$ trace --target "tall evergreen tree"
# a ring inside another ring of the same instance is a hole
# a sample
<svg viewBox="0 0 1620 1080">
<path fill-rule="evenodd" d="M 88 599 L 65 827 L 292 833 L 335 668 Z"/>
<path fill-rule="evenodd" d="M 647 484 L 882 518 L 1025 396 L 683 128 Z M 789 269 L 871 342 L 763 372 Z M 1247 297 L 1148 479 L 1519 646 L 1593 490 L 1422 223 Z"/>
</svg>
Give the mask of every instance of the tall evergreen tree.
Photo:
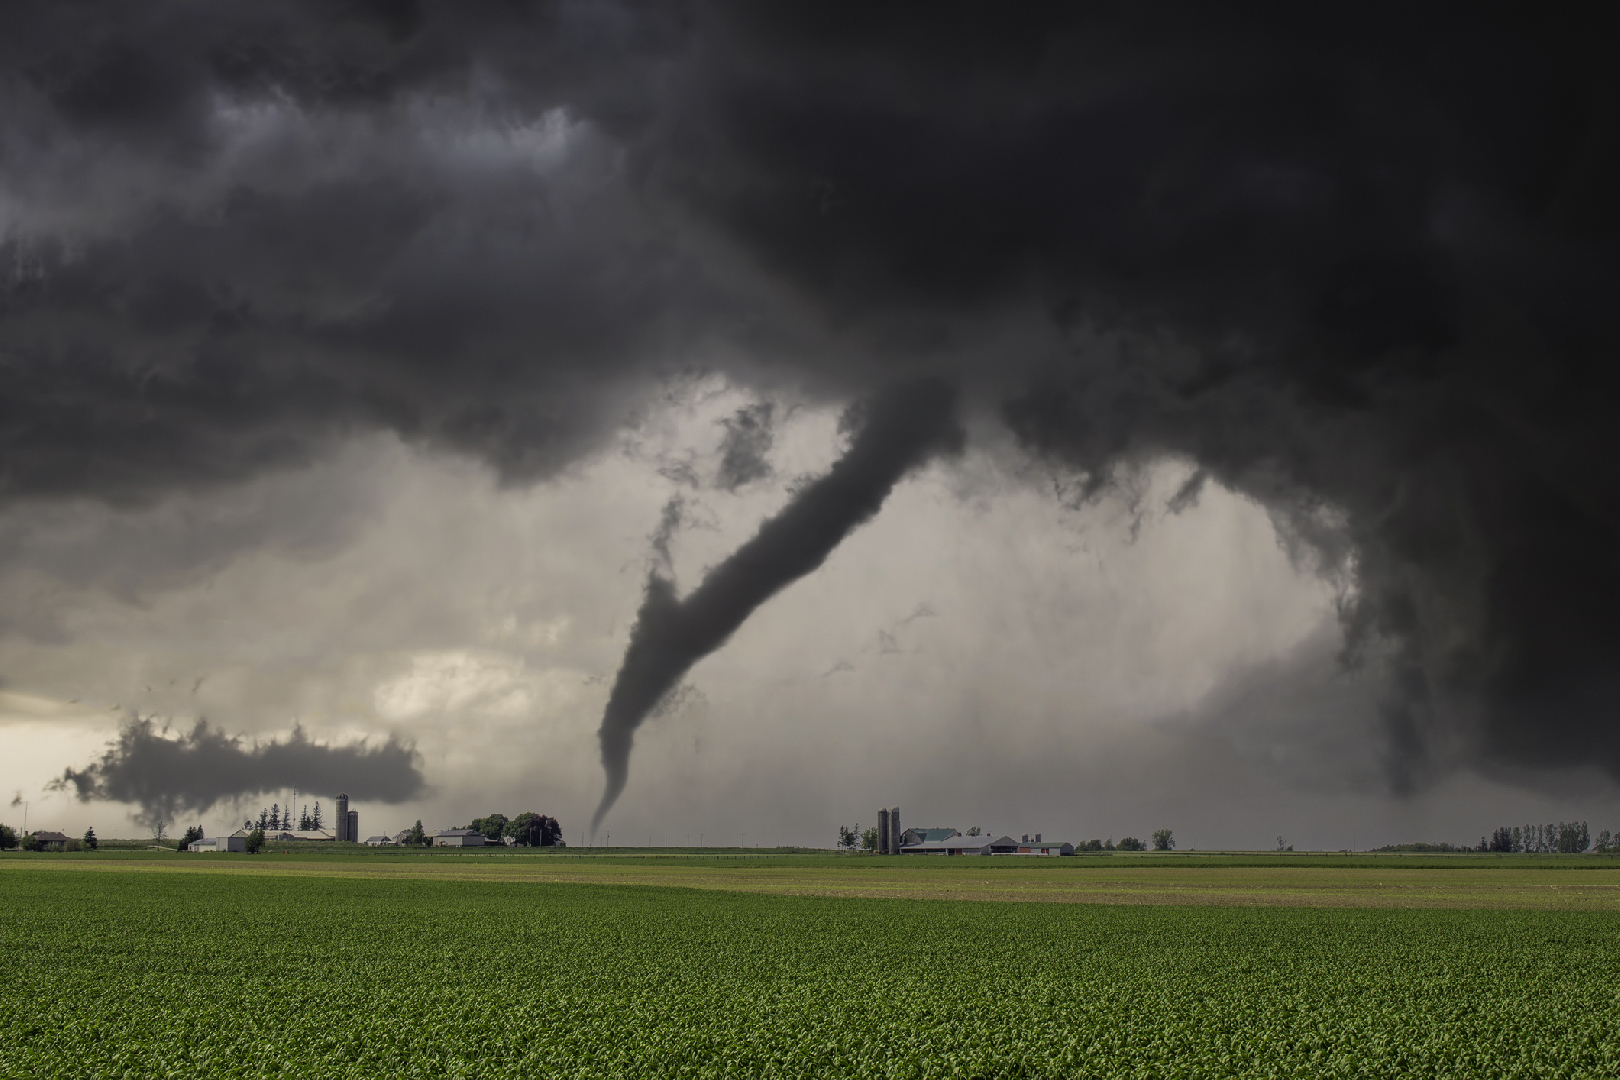
<svg viewBox="0 0 1620 1080">
<path fill-rule="evenodd" d="M 323 828 L 320 803 L 317 801 L 314 805 L 313 812 L 311 816 L 311 828 L 315 830 L 319 830 Z"/>
</svg>

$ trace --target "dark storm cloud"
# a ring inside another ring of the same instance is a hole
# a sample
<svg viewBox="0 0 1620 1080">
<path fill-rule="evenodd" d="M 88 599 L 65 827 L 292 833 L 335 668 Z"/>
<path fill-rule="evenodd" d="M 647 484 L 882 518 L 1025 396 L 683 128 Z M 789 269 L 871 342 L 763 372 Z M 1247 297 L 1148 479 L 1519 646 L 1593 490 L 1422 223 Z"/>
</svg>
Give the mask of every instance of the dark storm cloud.
<svg viewBox="0 0 1620 1080">
<path fill-rule="evenodd" d="M 51 787 L 72 792 L 82 801 L 99 799 L 138 804 L 143 822 L 174 821 L 179 814 L 203 812 L 218 803 L 241 797 L 291 789 L 348 794 L 355 799 L 397 804 L 418 794 L 424 789 L 419 756 L 412 747 L 393 739 L 374 746 L 359 744 L 332 746 L 311 742 L 298 729 L 286 740 L 247 744 L 198 720 L 191 732 L 171 737 L 148 719 L 130 719 L 99 760 L 80 770 L 69 768 Z"/>
<path fill-rule="evenodd" d="M 963 386 L 970 412 L 1000 416 L 1026 447 L 1100 492 L 1118 467 L 1170 452 L 1267 505 L 1293 549 L 1342 581 L 1349 654 L 1387 658 L 1386 736 L 1409 784 L 1446 759 L 1548 765 L 1594 762 L 1620 776 L 1620 543 L 1615 371 L 1620 113 L 1611 34 L 1573 14 L 1426 6 L 1372 10 L 1049 7 L 997 20 L 980 8 L 810 5 L 427 4 L 10 6 L 0 18 L 7 286 L 0 298 L 0 492 L 129 498 L 302 461 L 354 430 L 379 427 L 481 455 L 510 478 L 542 476 L 601 442 L 657 366 L 720 365 L 742 381 L 794 379 L 814 393 L 854 398 L 904 373 L 935 371 Z M 545 166 L 477 156 L 457 132 L 530 138 L 547 116 L 566 120 L 566 146 Z M 256 107 L 292 132 L 241 148 Z"/>
<path fill-rule="evenodd" d="M 716 479 L 717 485 L 729 491 L 734 491 L 745 484 L 768 477 L 772 472 L 768 457 L 774 441 L 774 406 L 769 402 L 760 402 L 740 408 L 722 421 L 726 433 L 720 447 L 721 456 Z"/>
<path fill-rule="evenodd" d="M 787 586 L 817 569 L 852 530 L 874 517 L 894 487 L 908 472 L 940 453 L 960 449 L 963 436 L 956 417 L 956 391 L 939 381 L 894 386 L 851 412 L 845 422 L 855 430 L 851 447 L 825 475 L 807 483 L 781 512 L 763 524 L 755 535 L 710 571 L 688 596 L 679 599 L 668 571 L 670 538 L 680 518 L 679 502 L 671 502 L 653 539 L 659 558 L 649 575 L 644 599 L 599 729 L 607 788 L 592 821 L 593 832 L 624 789 L 634 733 L 695 663 L 724 644 L 759 606 Z"/>
</svg>

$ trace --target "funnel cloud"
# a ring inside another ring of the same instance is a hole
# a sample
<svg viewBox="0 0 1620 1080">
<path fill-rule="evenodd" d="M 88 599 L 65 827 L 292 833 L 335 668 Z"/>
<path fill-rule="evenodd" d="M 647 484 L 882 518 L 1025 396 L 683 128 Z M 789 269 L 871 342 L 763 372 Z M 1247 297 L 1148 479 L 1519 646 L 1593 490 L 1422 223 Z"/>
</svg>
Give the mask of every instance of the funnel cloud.
<svg viewBox="0 0 1620 1080">
<path fill-rule="evenodd" d="M 757 607 L 791 583 L 816 570 L 849 533 L 876 514 L 893 488 L 906 474 L 938 454 L 961 449 L 963 435 L 956 417 L 956 393 L 947 383 L 931 380 L 891 387 L 846 415 L 847 425 L 855 429 L 850 447 L 825 475 L 807 484 L 779 514 L 764 523 L 756 534 L 710 572 L 686 598 L 677 598 L 675 584 L 665 568 L 672 517 L 668 512 L 655 538 L 664 556 L 649 573 L 644 598 L 598 731 L 606 786 L 591 825 L 593 832 L 625 788 L 635 732 L 696 662 L 723 645 Z"/>
</svg>

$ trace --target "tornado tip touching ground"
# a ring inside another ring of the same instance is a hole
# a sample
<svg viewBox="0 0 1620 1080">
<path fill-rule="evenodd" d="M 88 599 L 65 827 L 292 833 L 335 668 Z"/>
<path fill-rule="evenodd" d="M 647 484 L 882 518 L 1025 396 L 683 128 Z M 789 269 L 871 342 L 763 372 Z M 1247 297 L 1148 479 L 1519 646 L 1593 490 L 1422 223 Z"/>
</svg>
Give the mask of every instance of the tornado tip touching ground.
<svg viewBox="0 0 1620 1080">
<path fill-rule="evenodd" d="M 846 536 L 877 513 L 896 484 L 908 473 L 938 454 L 960 451 L 964 438 L 957 416 L 955 388 L 939 378 L 893 385 L 852 407 L 845 419 L 854 432 L 850 447 L 827 473 L 806 486 L 779 514 L 763 523 L 758 532 L 715 568 L 685 599 L 677 598 L 675 585 L 660 564 L 649 572 L 644 598 L 599 728 L 606 789 L 591 824 L 593 834 L 624 789 L 636 729 L 693 665 L 725 643 L 757 607 L 788 585 L 817 569 Z"/>
</svg>

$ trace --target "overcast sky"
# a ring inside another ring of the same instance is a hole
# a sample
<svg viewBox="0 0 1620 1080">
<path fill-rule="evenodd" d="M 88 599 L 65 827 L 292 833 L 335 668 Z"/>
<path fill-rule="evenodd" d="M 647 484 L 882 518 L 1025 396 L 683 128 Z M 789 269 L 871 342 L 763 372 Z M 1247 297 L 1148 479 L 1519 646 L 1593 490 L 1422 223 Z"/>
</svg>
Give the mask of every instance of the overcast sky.
<svg viewBox="0 0 1620 1080">
<path fill-rule="evenodd" d="M 271 803 L 352 795 L 365 834 L 533 810 L 614 843 L 817 844 L 895 804 L 906 823 L 1089 839 L 1174 829 L 1181 847 L 1362 847 L 1416 839 L 1471 842 L 1498 825 L 1580 818 L 1620 828 L 1620 523 L 1615 371 L 1620 109 L 1608 46 L 1596 27 L 1454 20 L 1445 8 L 1345 21 L 1058 9 L 999 23 L 974 6 L 876 16 L 864 6 L 351 3 L 277 6 L 165 3 L 95 10 L 55 3 L 7 7 L 0 23 L 0 769 L 7 824 L 134 836 L 154 817 L 215 830 Z"/>
</svg>

